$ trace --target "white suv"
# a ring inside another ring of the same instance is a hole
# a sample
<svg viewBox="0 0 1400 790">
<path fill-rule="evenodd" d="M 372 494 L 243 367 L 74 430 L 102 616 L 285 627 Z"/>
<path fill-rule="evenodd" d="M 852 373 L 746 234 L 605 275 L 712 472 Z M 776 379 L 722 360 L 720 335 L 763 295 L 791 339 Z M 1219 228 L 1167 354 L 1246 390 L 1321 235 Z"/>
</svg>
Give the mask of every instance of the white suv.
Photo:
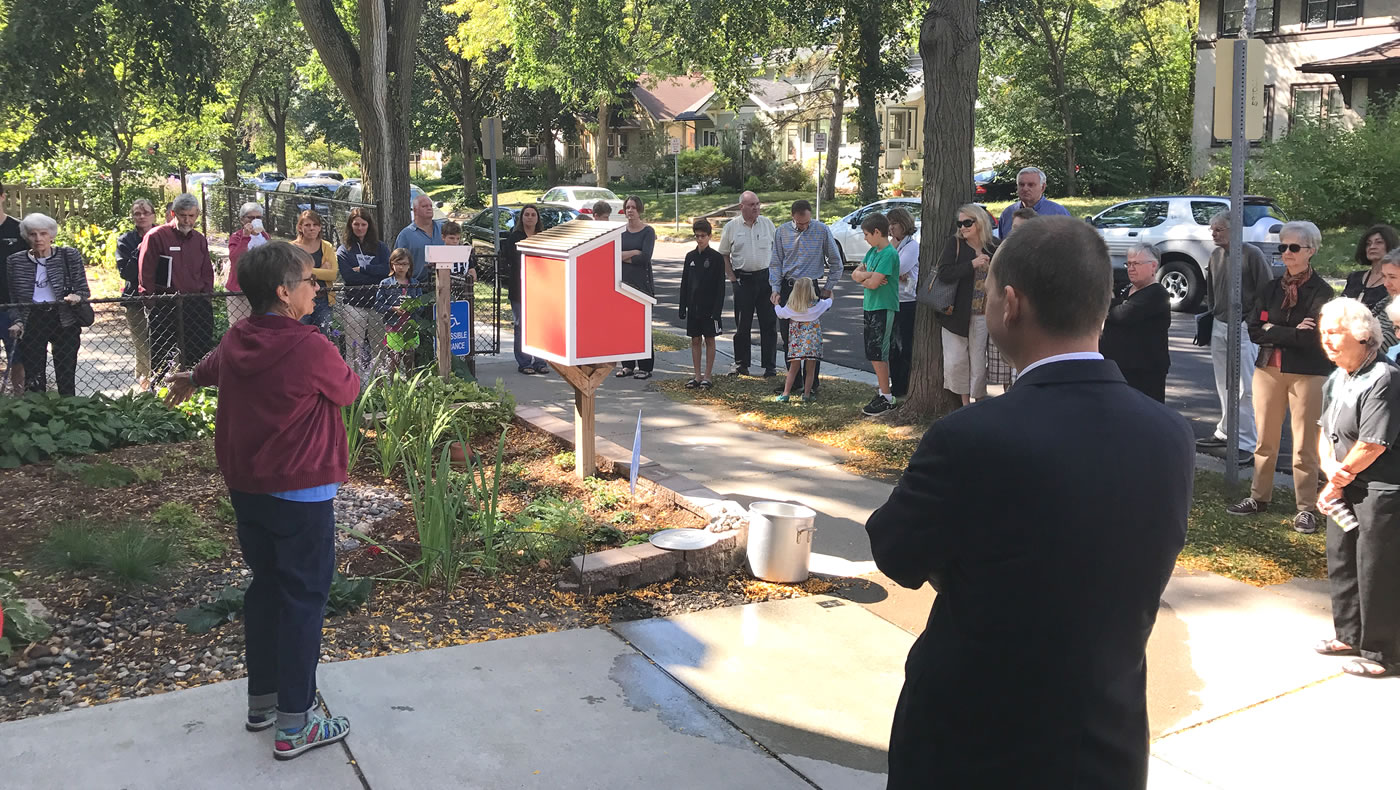
<svg viewBox="0 0 1400 790">
<path fill-rule="evenodd" d="M 1161 196 L 1119 203 L 1087 219 L 1099 232 L 1106 244 L 1113 263 L 1116 283 L 1126 281 L 1125 260 L 1128 249 L 1137 244 L 1147 244 L 1156 250 L 1161 260 L 1158 279 L 1171 296 L 1172 309 L 1180 311 L 1194 311 L 1205 296 L 1210 255 L 1215 248 L 1209 226 L 1211 218 L 1230 207 L 1230 199 L 1216 196 Z M 1243 239 L 1257 246 L 1272 263 L 1277 277 L 1283 269 L 1277 253 L 1278 233 L 1285 218 L 1280 208 L 1269 197 L 1245 196 Z"/>
</svg>

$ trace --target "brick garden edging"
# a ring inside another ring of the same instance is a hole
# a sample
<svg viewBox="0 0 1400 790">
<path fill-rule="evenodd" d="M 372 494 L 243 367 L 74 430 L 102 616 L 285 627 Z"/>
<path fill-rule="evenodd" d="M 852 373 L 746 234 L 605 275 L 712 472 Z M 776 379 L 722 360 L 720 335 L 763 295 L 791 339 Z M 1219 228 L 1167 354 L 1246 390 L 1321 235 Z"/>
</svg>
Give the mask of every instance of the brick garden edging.
<svg viewBox="0 0 1400 790">
<path fill-rule="evenodd" d="M 675 551 L 660 549 L 648 543 L 573 556 L 559 584 L 560 590 L 592 593 L 637 587 L 681 577 L 725 575 L 744 564 L 747 539 L 747 521 L 742 519 L 738 528 L 719 533 L 719 539 L 713 546 L 691 551 Z M 725 500 L 709 488 L 642 456 L 639 463 L 638 486 L 647 490 L 659 500 L 687 510 L 712 522 L 741 514 L 745 511 L 737 503 Z M 553 437 L 572 447 L 574 435 L 572 424 L 556 417 L 538 407 L 517 407 L 516 416 L 532 429 Z M 631 450 L 600 437 L 595 446 L 598 469 L 610 473 L 618 473 L 631 467 Z"/>
</svg>

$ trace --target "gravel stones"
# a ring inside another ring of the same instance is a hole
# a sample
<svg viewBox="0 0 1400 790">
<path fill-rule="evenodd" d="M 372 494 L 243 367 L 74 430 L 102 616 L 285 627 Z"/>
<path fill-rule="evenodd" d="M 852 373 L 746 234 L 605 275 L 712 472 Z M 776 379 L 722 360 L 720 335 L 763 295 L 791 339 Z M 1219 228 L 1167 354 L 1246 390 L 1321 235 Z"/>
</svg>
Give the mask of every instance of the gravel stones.
<svg viewBox="0 0 1400 790">
<path fill-rule="evenodd" d="M 348 483 L 340 488 L 333 504 L 336 524 L 367 535 L 372 535 L 374 525 L 404 507 L 405 503 L 398 494 L 388 490 Z M 337 548 L 342 551 L 360 548 L 361 542 L 356 539 L 344 534 L 337 536 Z"/>
</svg>

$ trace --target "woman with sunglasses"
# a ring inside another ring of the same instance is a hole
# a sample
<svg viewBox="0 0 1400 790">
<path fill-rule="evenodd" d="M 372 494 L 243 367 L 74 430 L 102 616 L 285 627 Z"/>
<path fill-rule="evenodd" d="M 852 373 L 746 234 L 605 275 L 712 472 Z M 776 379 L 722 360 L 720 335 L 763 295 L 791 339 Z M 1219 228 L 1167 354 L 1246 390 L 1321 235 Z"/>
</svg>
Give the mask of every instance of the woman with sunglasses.
<svg viewBox="0 0 1400 790">
<path fill-rule="evenodd" d="M 959 283 L 951 312 L 940 315 L 945 387 L 960 396 L 964 405 L 987 396 L 988 335 L 985 314 L 986 295 L 984 286 L 995 247 L 989 214 L 975 204 L 965 204 L 958 209 L 953 237 L 946 245 L 935 275 L 938 280 Z"/>
<path fill-rule="evenodd" d="M 1247 319 L 1251 339 L 1260 346 L 1252 382 L 1257 435 L 1254 476 L 1250 496 L 1226 510 L 1233 515 L 1250 515 L 1267 511 L 1271 497 L 1285 410 L 1292 415 L 1292 454 L 1296 512 L 1293 529 L 1306 535 L 1316 532 L 1322 522 L 1317 511 L 1317 482 L 1320 469 L 1318 426 L 1323 404 L 1323 384 L 1333 368 L 1322 349 L 1317 323 L 1322 306 L 1335 296 L 1333 289 L 1310 266 L 1322 238 L 1315 223 L 1295 220 L 1282 225 L 1279 249 L 1287 272 L 1262 288 Z"/>
</svg>

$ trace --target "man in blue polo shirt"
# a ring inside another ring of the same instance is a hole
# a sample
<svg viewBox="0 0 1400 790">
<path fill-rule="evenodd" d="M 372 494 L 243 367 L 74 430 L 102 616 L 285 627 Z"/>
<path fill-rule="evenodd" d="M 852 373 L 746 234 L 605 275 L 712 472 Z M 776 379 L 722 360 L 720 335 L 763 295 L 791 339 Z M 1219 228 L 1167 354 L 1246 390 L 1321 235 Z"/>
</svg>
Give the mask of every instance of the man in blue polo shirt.
<svg viewBox="0 0 1400 790">
<path fill-rule="evenodd" d="M 425 280 L 426 261 L 425 247 L 443 244 L 440 224 L 434 221 L 434 204 L 432 198 L 425 194 L 420 194 L 412 203 L 413 222 L 400 231 L 395 240 L 395 247 L 408 249 L 413 259 L 412 280 Z"/>
<path fill-rule="evenodd" d="M 1069 212 L 1061 205 L 1045 197 L 1046 174 L 1037 167 L 1026 167 L 1019 171 L 1017 178 L 1017 192 L 1019 201 L 1007 206 L 1001 214 L 998 223 L 998 231 L 1001 239 L 1005 239 L 1012 230 L 1012 216 L 1018 208 L 1025 206 L 1033 209 L 1038 216 L 1059 215 L 1070 216 Z"/>
</svg>

